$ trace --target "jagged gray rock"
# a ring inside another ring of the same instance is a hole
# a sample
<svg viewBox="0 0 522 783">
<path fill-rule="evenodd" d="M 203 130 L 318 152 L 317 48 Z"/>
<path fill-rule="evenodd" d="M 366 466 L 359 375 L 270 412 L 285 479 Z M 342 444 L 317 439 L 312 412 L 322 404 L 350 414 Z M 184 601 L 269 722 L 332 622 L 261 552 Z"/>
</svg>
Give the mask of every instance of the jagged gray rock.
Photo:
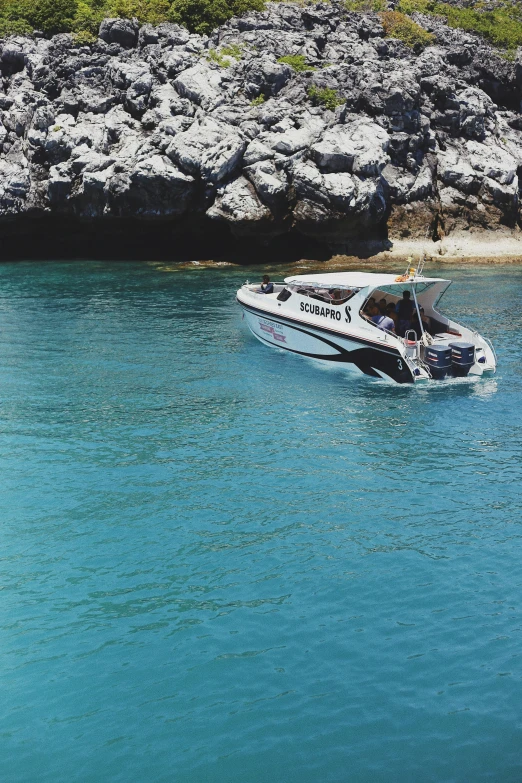
<svg viewBox="0 0 522 783">
<path fill-rule="evenodd" d="M 234 235 L 266 240 L 295 231 L 337 247 L 355 237 L 411 235 L 478 226 L 493 229 L 520 224 L 520 181 L 522 173 L 522 54 L 509 63 L 475 35 L 447 27 L 441 19 L 416 14 L 417 21 L 436 35 L 434 45 L 417 54 L 399 41 L 386 39 L 378 15 L 348 13 L 340 0 L 308 6 L 269 2 L 265 11 L 230 20 L 210 37 L 194 35 L 176 24 L 138 26 L 137 20 L 105 19 L 96 44 L 79 46 L 71 35 L 59 35 L 50 40 L 12 36 L 0 42 L 0 68 L 4 82 L 0 97 L 0 225 L 23 226 L 25 217 L 72 216 L 90 221 L 137 217 L 142 221 L 169 220 L 181 231 L 188 216 L 200 226 L 225 223 Z M 311 69 L 300 73 L 279 59 L 285 55 L 303 55 Z M 339 105 L 327 108 L 317 97 L 321 90 L 335 91 Z M 234 55 L 215 56 L 224 45 L 234 45 Z"/>
<path fill-rule="evenodd" d="M 138 35 L 139 27 L 137 20 L 118 19 L 109 19 L 104 20 L 101 24 L 99 34 L 100 38 L 108 43 L 114 43 L 119 44 L 124 47 L 133 47 L 136 43 Z"/>
<path fill-rule="evenodd" d="M 233 228 L 240 236 L 252 234 L 252 225 L 257 226 L 262 225 L 265 231 L 269 230 L 268 225 L 273 219 L 270 210 L 262 204 L 253 187 L 244 177 L 242 175 L 218 190 L 214 204 L 207 210 L 207 215 L 212 219 L 232 224 Z"/>
</svg>

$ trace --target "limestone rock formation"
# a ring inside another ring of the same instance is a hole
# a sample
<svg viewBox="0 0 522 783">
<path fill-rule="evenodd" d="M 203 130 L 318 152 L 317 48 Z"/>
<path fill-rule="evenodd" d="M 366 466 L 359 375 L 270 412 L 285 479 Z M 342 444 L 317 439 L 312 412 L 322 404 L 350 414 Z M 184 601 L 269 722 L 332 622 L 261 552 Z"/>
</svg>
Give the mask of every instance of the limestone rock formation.
<svg viewBox="0 0 522 783">
<path fill-rule="evenodd" d="M 313 237 L 331 247 L 344 246 L 356 237 L 435 236 L 457 230 L 516 228 L 520 222 L 520 176 L 522 172 L 522 57 L 509 63 L 476 36 L 446 27 L 441 20 L 419 16 L 416 20 L 436 34 L 435 44 L 418 53 L 396 40 L 385 39 L 378 15 L 348 13 L 340 1 L 310 6 L 280 3 L 268 4 L 266 11 L 231 20 L 208 38 L 172 24 L 139 27 L 135 20 L 107 19 L 102 23 L 96 44 L 79 46 L 70 34 L 59 35 L 50 40 L 14 36 L 0 42 L 0 237 L 4 226 L 23 233 L 26 220 L 72 219 L 106 226 L 119 219 L 168 222 L 181 234 L 188 223 L 210 231 L 218 223 L 235 236 L 266 242 L 283 235 Z M 279 59 L 286 55 L 302 55 L 311 69 L 299 72 Z"/>
</svg>

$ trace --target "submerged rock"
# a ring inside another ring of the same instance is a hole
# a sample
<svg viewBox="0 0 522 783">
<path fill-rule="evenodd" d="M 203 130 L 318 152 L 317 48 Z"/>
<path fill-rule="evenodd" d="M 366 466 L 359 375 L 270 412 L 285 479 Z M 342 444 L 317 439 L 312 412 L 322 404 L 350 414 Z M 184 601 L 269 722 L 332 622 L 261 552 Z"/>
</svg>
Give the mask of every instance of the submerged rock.
<svg viewBox="0 0 522 783">
<path fill-rule="evenodd" d="M 274 236 L 302 234 L 336 247 L 354 238 L 416 235 L 424 237 L 469 228 L 502 229 L 520 224 L 520 178 L 522 171 L 522 61 L 507 62 L 475 35 L 446 27 L 442 20 L 417 15 L 417 21 L 433 30 L 435 43 L 418 54 L 399 41 L 385 39 L 378 15 L 348 13 L 340 0 L 312 6 L 269 2 L 265 11 L 233 19 L 208 37 L 193 35 L 177 24 L 139 25 L 136 20 L 105 19 L 94 45 L 78 45 L 70 34 L 47 40 L 12 36 L 0 43 L 3 90 L 0 94 L 0 225 L 23 233 L 24 220 L 70 215 L 76 220 L 118 220 L 167 221 L 183 233 L 188 218 L 199 226 L 227 226 L 232 234 L 269 242 Z M 311 70 L 296 70 L 280 57 L 301 54 Z"/>
</svg>

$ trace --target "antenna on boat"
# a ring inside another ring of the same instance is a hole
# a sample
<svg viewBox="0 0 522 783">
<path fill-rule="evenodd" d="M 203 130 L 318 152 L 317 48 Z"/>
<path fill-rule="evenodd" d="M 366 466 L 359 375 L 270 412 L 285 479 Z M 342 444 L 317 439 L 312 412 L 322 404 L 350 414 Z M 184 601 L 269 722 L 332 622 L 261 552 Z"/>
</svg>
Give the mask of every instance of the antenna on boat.
<svg viewBox="0 0 522 783">
<path fill-rule="evenodd" d="M 414 264 L 414 260 L 411 254 L 407 259 L 407 264 L 405 272 L 403 276 L 404 280 L 411 280 L 415 278 L 416 270 Z"/>
<path fill-rule="evenodd" d="M 420 256 L 416 266 L 415 267 L 413 256 L 409 256 L 407 259 L 407 267 L 405 272 L 403 276 L 404 280 L 413 280 L 417 277 L 423 276 L 422 274 L 426 260 L 426 254 L 427 253 L 423 252 L 422 256 Z"/>
<path fill-rule="evenodd" d="M 420 256 L 414 276 L 418 277 L 422 276 L 423 271 L 425 263 L 426 263 L 426 253 L 424 250 L 422 256 Z"/>
<path fill-rule="evenodd" d="M 409 282 L 413 281 L 417 278 L 422 276 L 423 271 L 426 260 L 426 251 L 420 256 L 416 266 L 412 255 L 408 256 L 406 269 L 404 273 L 395 278 L 395 282 Z"/>
</svg>

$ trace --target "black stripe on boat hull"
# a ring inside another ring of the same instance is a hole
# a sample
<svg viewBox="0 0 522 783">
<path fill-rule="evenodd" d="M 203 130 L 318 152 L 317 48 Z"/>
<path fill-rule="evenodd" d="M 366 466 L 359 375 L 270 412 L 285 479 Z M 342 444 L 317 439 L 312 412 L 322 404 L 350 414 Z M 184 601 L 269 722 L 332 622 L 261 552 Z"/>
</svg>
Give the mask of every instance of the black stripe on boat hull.
<svg viewBox="0 0 522 783">
<path fill-rule="evenodd" d="M 277 345 L 254 333 L 255 337 L 270 346 L 283 349 L 293 353 L 324 361 L 349 364 L 353 364 L 362 372 L 373 377 L 381 377 L 377 370 L 390 377 L 398 383 L 413 383 L 414 379 L 403 358 L 398 351 L 383 350 L 375 347 L 368 347 L 366 341 L 353 338 L 354 343 L 356 341 L 365 343 L 367 347 L 349 350 L 320 334 L 316 334 L 308 329 L 295 326 L 289 323 L 283 323 L 278 319 L 291 320 L 279 315 L 273 316 L 263 311 L 245 305 L 239 302 L 244 309 L 254 314 L 268 319 L 320 341 L 337 351 L 337 355 L 327 355 L 310 353 L 293 349 L 281 344 Z M 347 335 L 345 339 L 353 339 Z M 334 334 L 328 330 L 329 335 Z"/>
<path fill-rule="evenodd" d="M 243 302 L 236 297 L 236 301 L 246 310 L 256 315 L 270 319 L 280 323 L 284 321 L 284 325 L 290 325 L 297 330 L 303 331 L 303 327 L 307 327 L 311 329 L 316 329 L 325 334 L 338 338 L 340 337 L 369 346 L 374 347 L 384 352 L 388 352 L 394 355 L 400 355 L 397 349 L 386 347 L 381 347 L 382 343 L 378 342 L 362 337 L 348 334 L 319 325 L 308 323 L 307 325 L 300 320 L 289 316 L 260 309 Z M 304 333 L 310 334 L 309 331 Z"/>
</svg>

